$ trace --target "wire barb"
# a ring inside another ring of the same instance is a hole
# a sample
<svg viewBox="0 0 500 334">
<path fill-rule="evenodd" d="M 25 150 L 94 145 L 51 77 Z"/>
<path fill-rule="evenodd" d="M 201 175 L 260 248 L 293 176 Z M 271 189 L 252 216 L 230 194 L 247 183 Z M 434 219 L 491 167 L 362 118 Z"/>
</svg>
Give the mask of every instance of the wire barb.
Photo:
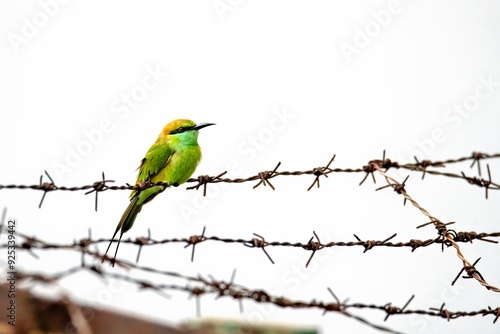
<svg viewBox="0 0 500 334">
<path fill-rule="evenodd" d="M 30 273 L 19 271 L 17 278 L 20 281 L 30 280 L 46 284 L 51 284 L 61 279 L 83 271 L 91 272 L 100 279 L 111 278 L 121 281 L 136 284 L 140 289 L 151 290 L 168 297 L 165 291 L 181 291 L 188 294 L 188 299 L 195 297 L 196 301 L 196 315 L 201 317 L 201 296 L 211 294 L 218 298 L 222 297 L 231 298 L 239 302 L 246 299 L 259 303 L 271 304 L 277 307 L 299 309 L 317 309 L 322 310 L 324 314 L 328 312 L 336 312 L 358 321 L 372 328 L 392 333 L 400 333 L 389 328 L 372 323 L 350 312 L 356 309 L 371 309 L 385 313 L 385 321 L 390 316 L 397 315 L 401 316 L 416 314 L 444 318 L 451 320 L 463 317 L 467 317 L 492 315 L 494 324 L 500 316 L 500 306 L 494 309 L 489 307 L 473 311 L 452 311 L 445 309 L 443 304 L 440 309 L 432 308 L 428 310 L 407 308 L 415 296 L 413 294 L 402 308 L 393 306 L 391 302 L 381 305 L 362 303 L 349 303 L 347 298 L 342 303 L 328 286 L 327 290 L 335 301 L 329 302 L 313 299 L 308 301 L 294 300 L 284 296 L 276 296 L 262 289 L 251 289 L 234 283 L 234 271 L 229 283 L 216 279 L 209 275 L 209 279 L 205 279 L 200 275 L 196 277 L 183 275 L 178 273 L 162 271 L 147 267 L 143 267 L 117 259 L 121 265 L 133 267 L 135 272 L 147 272 L 162 275 L 161 284 L 139 278 L 103 270 L 95 266 L 73 267 L 60 272 L 49 274 Z M 186 284 L 168 284 L 164 283 L 167 278 L 186 280 Z M 100 258 L 100 254 L 87 251 L 87 255 Z M 195 282 L 195 286 L 190 285 Z"/>
<path fill-rule="evenodd" d="M 313 182 L 306 191 L 310 191 L 316 183 L 318 189 L 320 186 L 320 176 L 324 176 L 328 179 L 328 174 L 332 171 L 329 167 L 334 160 L 336 156 L 336 154 L 333 155 L 333 156 L 325 167 L 317 167 L 313 168 L 313 174 L 316 176 Z"/>
<path fill-rule="evenodd" d="M 365 249 L 363 252 L 364 253 L 376 246 L 383 246 L 385 245 L 391 240 L 398 235 L 395 232 L 394 234 L 382 241 L 371 240 L 363 241 L 355 234 L 353 234 L 356 239 L 363 245 Z M 414 248 L 412 245 L 413 250 L 417 247 Z M 414 239 L 411 240 L 415 241 Z"/>
<path fill-rule="evenodd" d="M 472 155 L 473 161 L 469 168 L 471 168 L 476 164 L 477 164 L 478 170 L 478 175 L 481 176 L 481 167 L 480 160 L 486 157 L 487 157 L 487 155 L 480 152 L 472 152 Z"/>
<path fill-rule="evenodd" d="M 219 181 L 221 181 L 221 177 L 227 173 L 227 171 L 225 171 L 216 176 L 202 175 L 198 176 L 196 180 L 198 184 L 186 188 L 186 190 L 192 190 L 190 189 L 198 190 L 202 185 L 203 187 L 203 196 L 206 196 L 207 184 L 210 183 L 215 183 Z"/>
<path fill-rule="evenodd" d="M 444 309 L 445 303 L 443 303 L 439 309 L 435 308 L 428 308 L 433 311 L 437 311 L 439 316 L 443 317 L 441 318 L 446 318 L 448 322 L 452 319 L 456 317 L 455 316 L 453 313 L 446 309 Z"/>
<path fill-rule="evenodd" d="M 376 180 L 374 174 L 374 172 L 381 168 L 385 169 L 385 171 L 386 171 L 391 168 L 400 168 L 400 166 L 398 162 L 394 162 L 389 159 L 386 159 L 386 152 L 387 151 L 383 150 L 383 155 L 382 160 L 378 159 L 372 160 L 369 161 L 367 165 L 363 166 L 363 170 L 366 174 L 365 176 L 359 184 L 360 186 L 364 183 L 368 176 L 368 175 L 372 174 L 371 175 L 375 185 L 376 184 Z"/>
<path fill-rule="evenodd" d="M 183 247 L 186 248 L 192 245 L 191 262 L 193 262 L 194 261 L 195 245 L 206 240 L 205 236 L 206 226 L 204 226 L 202 232 L 202 234 L 198 236 L 199 235 L 194 235 L 190 236 L 187 240 L 187 244 Z"/>
<path fill-rule="evenodd" d="M 480 187 L 484 187 L 485 189 L 485 198 L 488 199 L 488 190 L 491 189 L 499 189 L 499 186 L 492 182 L 490 168 L 489 169 L 489 164 L 487 164 L 488 180 L 478 177 L 467 177 L 462 171 L 461 173 L 464 179 L 470 184 L 476 185 Z M 490 188 L 493 184 L 494 188 Z"/>
<path fill-rule="evenodd" d="M 148 234 L 147 238 L 145 237 L 137 237 L 134 242 L 134 244 L 138 245 L 138 252 L 136 258 L 136 264 L 137 262 L 138 264 L 142 249 L 142 248 L 145 244 L 146 245 L 150 242 L 151 238 L 151 231 L 149 227 L 148 229 Z"/>
<path fill-rule="evenodd" d="M 424 180 L 427 170 L 428 167 L 445 167 L 445 164 L 442 162 L 433 162 L 430 160 L 422 160 L 421 163 L 415 155 L 414 157 L 416 170 L 422 171 L 422 178 L 420 179 Z"/>
<path fill-rule="evenodd" d="M 361 240 L 355 233 L 354 236 L 358 241 L 333 241 L 323 244 L 321 244 L 322 248 L 331 247 L 353 247 L 358 246 L 370 249 L 374 247 L 405 248 L 406 247 L 411 248 L 412 252 L 416 249 L 422 247 L 428 247 L 432 245 L 450 245 L 450 241 L 439 236 L 436 238 L 423 240 L 413 239 L 406 241 L 391 242 L 391 240 L 398 235 L 395 233 L 384 240 Z M 252 248 L 259 248 L 271 246 L 277 247 L 300 248 L 311 252 L 311 243 L 314 242 L 312 238 L 306 243 L 283 241 L 265 241 L 261 235 L 253 234 L 259 238 L 254 238 L 250 240 L 239 238 L 227 238 L 216 236 L 205 236 L 203 233 L 203 241 L 210 241 L 223 243 L 238 244 Z M 17 234 L 22 241 L 30 246 L 25 249 L 31 249 L 48 250 L 53 249 L 80 250 L 81 247 L 87 248 L 92 244 L 96 246 L 101 242 L 109 243 L 111 239 L 97 239 L 89 240 L 86 238 L 70 243 L 52 243 L 30 236 L 18 231 Z M 197 243 L 202 242 L 201 237 L 197 235 L 181 238 L 172 238 L 160 240 L 152 240 L 150 229 L 147 236 L 138 237 L 134 240 L 128 239 L 121 242 L 136 245 L 140 248 L 158 246 L 171 243 L 185 243 L 184 247 L 186 248 L 199 238 Z M 488 233 L 484 232 L 464 231 L 456 232 L 446 234 L 456 242 L 469 243 L 474 240 L 477 240 L 496 244 L 498 241 L 486 238 L 500 238 L 500 232 L 492 232 Z M 0 244 L 0 248 L 6 248 L 9 244 Z M 420 226 L 431 224 L 434 222 L 429 222 Z M 3 232 L 7 228 L 3 226 Z"/>
<path fill-rule="evenodd" d="M 42 184 L 43 176 L 42 174 L 40 177 L 39 186 L 39 190 L 40 189 L 44 191 L 40 202 L 39 204 L 39 208 L 41 208 L 42 205 L 46 195 L 48 192 L 53 191 L 58 189 L 53 180 L 46 170 L 44 171 L 47 177 L 49 178 L 50 182 L 43 182 Z"/>
<path fill-rule="evenodd" d="M 113 180 L 106 180 L 104 170 L 102 173 L 102 179 L 103 180 L 94 182 L 91 187 L 93 188 L 93 189 L 85 193 L 85 195 L 95 192 L 95 210 L 97 213 L 98 209 L 98 193 L 107 190 L 108 187 L 106 183 L 109 182 L 116 182 Z"/>
<path fill-rule="evenodd" d="M 377 188 L 376 191 L 378 191 L 388 187 L 392 187 L 395 192 L 401 195 L 401 194 L 406 193 L 405 186 L 405 184 L 409 177 L 409 175 L 408 174 L 402 183 L 390 183 L 390 181 L 387 185 Z M 407 199 L 405 196 L 403 206 L 404 204 L 405 206 Z"/>
<path fill-rule="evenodd" d="M 203 186 L 204 188 L 204 195 L 206 195 L 206 187 L 208 183 L 239 183 L 259 181 L 254 187 L 255 188 L 261 184 L 268 185 L 274 190 L 274 186 L 268 181 L 272 178 L 280 176 L 292 176 L 315 175 L 317 179 L 309 189 L 315 184 L 319 186 L 319 176 L 323 175 L 326 176 L 331 173 L 366 173 L 363 179 L 360 183 L 361 186 L 370 174 L 375 184 L 376 183 L 374 172 L 378 169 L 402 168 L 414 172 L 423 172 L 422 178 L 427 174 L 437 175 L 455 179 L 462 179 L 471 184 L 486 188 L 486 194 L 488 197 L 488 190 L 500 190 L 500 184 L 494 183 L 491 179 L 491 173 L 489 173 L 489 180 L 484 180 L 480 178 L 466 176 L 464 173 L 458 174 L 430 169 L 428 167 L 445 167 L 446 165 L 469 160 L 474 160 L 477 155 L 466 156 L 461 158 L 438 161 L 425 160 L 421 162 L 415 157 L 416 163 L 401 164 L 386 158 L 384 149 L 383 159 L 370 160 L 369 163 L 361 168 L 330 168 L 328 164 L 326 167 L 316 167 L 309 170 L 297 171 L 286 171 L 278 172 L 277 169 L 280 165 L 279 163 L 272 172 L 266 171 L 244 178 L 221 178 L 227 172 L 223 172 L 216 176 L 211 176 L 203 175 L 187 180 L 187 182 L 198 182 L 194 186 L 190 186 L 185 189 L 196 190 Z M 42 179 L 40 179 L 40 184 L 30 185 L 18 185 L 14 184 L 6 185 L 0 185 L 0 190 L 7 189 L 20 189 L 43 190 L 44 194 L 40 203 L 40 207 L 47 192 L 52 191 L 83 191 L 94 190 L 96 193 L 109 190 L 134 190 L 139 192 L 148 188 L 158 186 L 169 187 L 169 184 L 162 182 L 151 182 L 150 178 L 146 181 L 132 185 L 128 183 L 124 185 L 107 185 L 106 182 L 114 182 L 111 180 L 100 180 L 89 185 L 66 187 L 68 186 L 56 186 L 46 171 L 46 174 L 52 182 L 42 183 Z M 496 159 L 500 158 L 500 153 L 492 154 L 483 154 L 481 160 L 490 159 Z"/>
<path fill-rule="evenodd" d="M 457 257 L 462 261 L 463 265 L 469 276 L 475 279 L 483 286 L 487 289 L 496 292 L 500 292 L 499 288 L 491 285 L 485 281 L 483 277 L 465 257 L 464 257 L 458 244 L 455 240 L 457 233 L 453 230 L 448 230 L 447 226 L 455 223 L 454 222 L 446 223 L 442 223 L 440 220 L 433 216 L 406 192 L 403 187 L 399 193 L 399 194 L 404 196 L 414 206 L 421 211 L 421 213 L 430 219 L 430 222 L 421 225 L 417 227 L 417 229 L 432 223 L 438 231 L 438 235 L 442 238 L 442 252 L 444 249 L 444 245 L 455 247 Z M 385 178 L 388 184 L 401 184 L 390 176 L 385 173 L 379 166 L 376 166 L 377 171 Z"/>
<path fill-rule="evenodd" d="M 315 237 L 317 241 L 313 241 L 313 237 L 311 237 L 306 246 L 303 247 L 304 249 L 312 251 L 312 252 L 305 266 L 307 268 L 312 259 L 316 252 L 316 251 L 321 250 L 324 246 L 322 245 L 320 240 L 318 236 L 315 231 L 313 231 L 314 237 Z"/>
<path fill-rule="evenodd" d="M 272 264 L 276 264 L 275 263 L 272 259 L 268 253 L 265 249 L 265 248 L 267 245 L 266 241 L 265 240 L 261 235 L 254 233 L 253 234 L 253 235 L 259 238 L 254 238 L 249 242 L 247 241 L 243 244 L 246 246 L 252 248 L 261 248 L 267 257 L 271 262 Z"/>
<path fill-rule="evenodd" d="M 465 279 L 475 278 L 473 276 L 474 272 L 475 273 L 479 275 L 481 274 L 475 269 L 475 265 L 478 263 L 481 258 L 479 258 L 471 265 L 464 265 L 455 278 L 452 282 L 451 285 L 453 286 L 456 282 L 460 276 L 464 271 L 467 273 L 467 276 L 461 276 Z M 482 277 L 481 275 L 481 279 L 483 279 Z"/>
<path fill-rule="evenodd" d="M 259 185 L 263 184 L 264 186 L 269 185 L 273 191 L 274 190 L 276 189 L 274 187 L 269 180 L 270 179 L 279 174 L 276 172 L 278 168 L 281 164 L 279 161 L 275 168 L 271 171 L 266 171 L 257 173 L 260 180 L 257 184 L 253 186 L 253 189 L 257 188 Z"/>
<path fill-rule="evenodd" d="M 392 306 L 392 303 L 387 303 L 384 307 L 384 309 L 386 312 L 387 313 L 385 318 L 384 319 L 386 322 L 390 315 L 399 314 L 403 313 L 403 312 L 413 299 L 414 299 L 415 295 L 412 295 L 406 303 L 402 308 L 397 308 L 399 307 Z"/>
<path fill-rule="evenodd" d="M 209 241 L 237 244 L 252 248 L 261 248 L 269 260 L 274 263 L 267 251 L 267 246 L 301 248 L 310 254 L 306 264 L 307 268 L 316 252 L 326 247 L 364 247 L 363 254 L 375 247 L 401 248 L 408 247 L 412 252 L 421 247 L 430 247 L 437 244 L 443 252 L 446 245 L 447 252 L 451 246 L 461 263 L 461 269 L 451 284 L 454 285 L 459 278 L 473 279 L 490 291 L 500 292 L 500 289 L 488 283 L 476 267 L 481 257 L 471 264 L 463 254 L 459 243 L 471 243 L 475 240 L 498 244 L 494 238 L 500 237 L 500 232 L 457 231 L 449 227 L 456 222 L 447 222 L 434 216 L 418 201 L 408 193 L 410 186 L 406 187 L 410 173 L 422 173 L 422 180 L 426 174 L 462 180 L 485 189 L 486 200 L 490 191 L 500 189 L 500 185 L 493 182 L 489 163 L 486 166 L 488 177 L 482 178 L 480 163 L 487 159 L 500 158 L 500 153 L 491 155 L 475 152 L 469 156 L 441 161 L 420 160 L 415 159 L 416 163 L 400 164 L 387 158 L 385 150 L 382 159 L 371 160 L 362 168 L 331 168 L 335 155 L 325 167 L 316 167 L 309 170 L 293 171 L 277 171 L 281 164 L 277 164 L 273 171 L 266 171 L 244 178 L 222 178 L 226 171 L 214 177 L 205 175 L 188 181 L 198 183 L 187 189 L 199 189 L 203 186 L 204 197 L 208 183 L 231 183 L 258 182 L 253 188 L 263 185 L 276 189 L 270 182 L 271 177 L 313 175 L 314 179 L 308 190 L 319 184 L 322 175 L 328 178 L 329 173 L 366 173 L 360 185 L 367 179 L 370 173 L 375 184 L 377 172 L 379 180 L 384 180 L 387 184 L 376 189 L 392 188 L 397 194 L 403 196 L 405 205 L 407 201 L 425 216 L 427 222 L 416 227 L 435 226 L 432 238 L 424 240 L 416 239 L 392 241 L 398 235 L 394 234 L 384 240 L 362 240 L 355 235 L 356 240 L 344 241 L 334 241 L 323 244 L 315 231 L 307 243 L 284 241 L 267 241 L 260 235 L 253 233 L 255 237 L 250 240 L 241 238 L 224 238 L 216 236 L 205 236 L 205 226 L 201 235 L 152 241 L 149 228 L 147 238 L 140 237 L 122 242 L 138 245 L 136 264 L 121 260 L 111 260 L 112 264 L 116 263 L 122 267 L 135 269 L 124 275 L 106 271 L 98 265 L 89 264 L 88 257 L 104 259 L 97 249 L 98 244 L 110 240 L 92 238 L 90 229 L 87 237 L 67 243 L 52 243 L 16 231 L 16 238 L 19 237 L 19 250 L 28 252 L 34 257 L 38 258 L 40 253 L 45 254 L 42 250 L 68 250 L 78 252 L 82 259 L 77 268 L 73 268 L 51 275 L 20 273 L 19 280 L 27 279 L 47 283 L 53 283 L 62 278 L 86 270 L 93 273 L 101 279 L 111 278 L 136 284 L 141 289 L 149 289 L 159 293 L 169 290 L 184 291 L 196 298 L 197 308 L 197 316 L 201 315 L 200 300 L 202 295 L 213 294 L 216 298 L 231 297 L 240 303 L 241 313 L 243 299 L 250 299 L 258 303 L 269 303 L 278 307 L 297 308 L 315 308 L 327 312 L 337 312 L 367 324 L 366 320 L 350 312 L 354 309 L 369 308 L 384 312 L 386 321 L 389 316 L 415 314 L 445 318 L 449 321 L 461 317 L 493 315 L 495 324 L 500 316 L 500 307 L 463 312 L 447 310 L 443 302 L 440 309 L 418 310 L 406 309 L 414 297 L 413 295 L 401 309 L 390 303 L 382 305 L 340 302 L 331 289 L 327 289 L 337 302 L 324 302 L 313 299 L 309 301 L 295 300 L 285 296 L 276 296 L 261 289 L 249 289 L 234 283 L 234 272 L 229 282 L 213 279 L 207 280 L 200 277 L 188 277 L 179 273 L 168 272 L 139 266 L 138 261 L 143 247 L 156 246 L 167 243 L 180 243 L 186 248 L 192 244 L 191 261 L 194 261 L 195 246 L 200 242 Z M 148 188 L 161 185 L 169 186 L 163 182 L 154 183 L 149 180 L 133 185 L 119 186 L 107 184 L 115 181 L 106 180 L 102 171 L 102 179 L 90 185 L 74 187 L 56 186 L 49 174 L 44 171 L 50 182 L 43 182 L 43 174 L 38 185 L 0 185 L 0 190 L 9 189 L 28 189 L 44 191 L 39 206 L 40 208 L 47 193 L 51 191 L 84 191 L 88 194 L 95 192 L 95 210 L 97 210 L 99 192 L 110 190 L 135 190 L 139 192 Z M 145 281 L 133 275 L 141 271 L 183 279 L 194 286 L 161 282 Z M 477 164 L 479 177 L 468 176 L 463 172 L 456 174 L 434 168 L 439 167 L 444 168 L 463 161 L 472 161 L 471 169 Z M 400 168 L 409 172 L 401 183 L 386 172 L 391 168 Z M 375 324 L 370 324 L 374 328 L 394 332 Z M 0 225 L 0 233 L 6 229 L 3 223 L 4 216 Z M 7 248 L 9 244 L 0 244 L 0 248 Z"/>
</svg>

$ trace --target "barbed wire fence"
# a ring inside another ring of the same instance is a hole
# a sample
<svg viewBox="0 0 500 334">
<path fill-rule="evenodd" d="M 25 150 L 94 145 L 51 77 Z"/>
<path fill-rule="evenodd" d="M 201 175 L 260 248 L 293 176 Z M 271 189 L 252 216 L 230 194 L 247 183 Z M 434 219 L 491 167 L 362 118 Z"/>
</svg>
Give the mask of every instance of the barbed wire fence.
<svg viewBox="0 0 500 334">
<path fill-rule="evenodd" d="M 492 154 L 474 152 L 469 156 L 439 161 L 426 160 L 403 164 L 386 158 L 385 150 L 381 159 L 370 160 L 366 165 L 356 168 L 331 168 L 335 160 L 335 155 L 323 166 L 301 171 L 279 171 L 281 162 L 273 168 L 245 178 L 225 178 L 226 171 L 215 176 L 204 175 L 188 180 L 192 185 L 188 190 L 202 190 L 205 197 L 209 184 L 220 183 L 239 183 L 254 182 L 253 188 L 265 185 L 274 190 L 271 180 L 278 177 L 292 176 L 314 177 L 308 191 L 315 186 L 320 187 L 320 179 L 332 173 L 355 173 L 364 174 L 359 185 L 363 184 L 370 176 L 375 184 L 377 174 L 386 183 L 376 191 L 391 188 L 404 198 L 403 204 L 410 203 L 426 217 L 427 222 L 416 227 L 434 226 L 437 232 L 436 237 L 424 240 L 416 239 L 393 241 L 398 235 L 394 233 L 383 240 L 361 240 L 355 233 L 353 240 L 322 243 L 318 234 L 314 231 L 307 238 L 308 242 L 268 241 L 261 235 L 254 233 L 253 237 L 231 238 L 205 235 L 205 229 L 198 235 L 156 240 L 150 235 L 121 241 L 138 247 L 136 263 L 116 259 L 116 264 L 125 268 L 133 268 L 140 272 L 149 272 L 185 280 L 187 284 L 159 284 L 142 279 L 105 270 L 99 263 L 103 256 L 96 247 L 100 243 L 108 243 L 110 239 L 93 239 L 90 230 L 87 237 L 67 243 L 50 242 L 16 231 L 17 236 L 22 240 L 17 247 L 37 257 L 36 251 L 51 250 L 71 250 L 81 253 L 81 264 L 58 273 L 49 275 L 25 272 L 18 272 L 18 279 L 44 283 L 53 283 L 64 277 L 83 271 L 89 271 L 100 277 L 105 277 L 133 283 L 141 288 L 155 291 L 163 295 L 170 290 L 183 291 L 196 298 L 198 314 L 200 310 L 199 297 L 208 294 L 232 298 L 239 302 L 242 311 L 242 300 L 251 300 L 258 303 L 268 303 L 279 307 L 296 309 L 311 308 L 326 312 L 336 312 L 361 322 L 376 329 L 393 333 L 398 331 L 372 323 L 351 312 L 357 309 L 371 309 L 384 312 L 386 321 L 389 316 L 416 314 L 432 317 L 441 317 L 449 321 L 457 318 L 479 316 L 493 316 L 493 324 L 500 318 L 500 306 L 470 311 L 454 311 L 446 309 L 444 304 L 438 309 L 408 309 L 413 296 L 400 308 L 390 303 L 383 305 L 341 302 L 329 287 L 330 300 L 318 301 L 314 299 L 307 301 L 295 300 L 286 296 L 275 296 L 263 290 L 244 287 L 233 282 L 234 276 L 229 281 L 217 280 L 213 277 L 187 276 L 180 273 L 163 271 L 139 265 L 141 248 L 173 243 L 184 244 L 185 248 L 192 247 L 190 261 L 194 261 L 196 246 L 201 243 L 212 242 L 243 246 L 262 251 L 270 262 L 275 264 L 268 249 L 275 247 L 302 249 L 310 254 L 304 264 L 306 268 L 317 252 L 333 247 L 362 247 L 364 253 L 376 247 L 397 248 L 409 248 L 412 252 L 423 247 L 440 246 L 441 251 L 452 246 L 461 264 L 457 269 L 458 273 L 450 285 L 455 284 L 460 277 L 473 279 L 491 292 L 500 292 L 499 288 L 486 280 L 476 267 L 480 258 L 472 262 L 461 252 L 460 244 L 476 241 L 498 244 L 496 238 L 500 237 L 500 232 L 457 231 L 449 228 L 454 222 L 445 222 L 432 215 L 407 192 L 405 184 L 410 174 L 401 182 L 388 174 L 390 170 L 397 169 L 420 174 L 423 180 L 427 174 L 464 181 L 468 184 L 484 188 L 486 200 L 490 191 L 499 190 L 500 185 L 493 181 L 489 164 L 486 165 L 487 179 L 482 176 L 482 161 L 500 158 L 500 153 Z M 139 184 L 111 185 L 114 181 L 106 178 L 103 171 L 102 179 L 87 185 L 70 187 L 57 185 L 46 171 L 47 182 L 42 175 L 38 185 L 0 185 L 0 191 L 15 189 L 37 190 L 43 193 L 39 204 L 40 208 L 48 194 L 55 191 L 84 191 L 85 195 L 94 194 L 96 212 L 98 208 L 99 194 L 111 190 L 133 190 L 140 191 L 163 183 L 144 182 Z M 478 176 L 471 176 L 464 173 L 453 173 L 446 170 L 449 165 L 471 161 L 470 168 L 476 167 Z M 5 233 L 4 219 L 1 220 L 0 233 Z M 86 256 L 96 260 L 93 264 L 87 263 Z M 6 248 L 8 243 L 2 243 L 0 248 Z"/>
</svg>

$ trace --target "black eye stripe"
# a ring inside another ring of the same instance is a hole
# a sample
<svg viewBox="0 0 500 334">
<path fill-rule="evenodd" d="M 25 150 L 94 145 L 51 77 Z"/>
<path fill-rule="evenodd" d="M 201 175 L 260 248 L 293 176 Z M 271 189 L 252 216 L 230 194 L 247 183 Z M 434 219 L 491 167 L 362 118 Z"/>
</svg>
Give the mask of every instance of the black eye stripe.
<svg viewBox="0 0 500 334">
<path fill-rule="evenodd" d="M 194 126 L 192 127 L 180 127 L 170 132 L 170 134 L 177 134 L 185 132 L 193 129 L 194 127 Z"/>
</svg>

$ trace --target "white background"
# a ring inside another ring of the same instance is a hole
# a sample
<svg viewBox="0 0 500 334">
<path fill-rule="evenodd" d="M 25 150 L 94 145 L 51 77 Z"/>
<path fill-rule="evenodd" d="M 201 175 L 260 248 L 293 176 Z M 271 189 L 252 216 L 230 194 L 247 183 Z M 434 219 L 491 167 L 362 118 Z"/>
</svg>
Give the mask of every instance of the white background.
<svg viewBox="0 0 500 334">
<path fill-rule="evenodd" d="M 333 167 L 360 167 L 386 150 L 390 159 L 413 163 L 413 156 L 435 160 L 468 156 L 473 151 L 499 153 L 500 57 L 500 5 L 493 1 L 196 1 L 39 1 L 0 1 L 0 118 L 0 184 L 35 184 L 46 169 L 58 185 L 84 185 L 99 180 L 102 171 L 117 184 L 134 183 L 139 161 L 167 122 L 180 117 L 218 124 L 199 132 L 204 157 L 195 174 L 215 175 L 227 169 L 229 177 L 247 177 L 282 162 L 280 170 L 305 170 L 326 164 L 333 154 L 338 154 Z M 209 187 L 209 198 L 202 199 L 201 192 L 185 191 L 186 185 L 168 190 L 145 207 L 127 237 L 145 236 L 149 227 L 154 238 L 187 237 L 207 228 L 206 235 L 249 239 L 255 231 L 270 240 L 307 242 L 315 230 L 323 241 L 354 241 L 353 232 L 363 239 L 382 240 L 396 232 L 395 242 L 436 237 L 435 228 L 414 229 L 427 219 L 392 190 L 373 191 L 384 183 L 380 176 L 358 188 L 362 174 L 332 174 L 316 189 L 306 192 L 313 176 L 273 178 L 274 191 L 265 186 L 252 190 L 253 183 Z M 413 293 L 416 297 L 408 308 L 425 309 L 445 303 L 451 311 L 470 311 L 499 305 L 499 295 L 482 288 L 476 281 L 460 279 L 453 288 L 449 285 L 462 266 L 451 247 L 442 254 L 438 245 L 417 250 L 376 248 L 364 254 L 362 247 L 338 247 L 318 253 L 307 270 L 303 267 L 310 253 L 300 249 L 268 248 L 276 264 L 272 266 L 261 250 L 208 241 L 197 246 L 195 262 L 189 262 L 191 251 L 178 244 L 143 248 L 140 264 L 192 275 L 201 274 L 227 280 L 236 267 L 236 283 L 294 299 L 334 301 L 325 288 L 330 287 L 342 300 L 349 297 L 351 302 L 403 305 Z M 128 202 L 128 191 L 101 192 L 98 212 L 94 211 L 94 196 L 61 192 L 49 193 L 41 209 L 37 208 L 41 192 L 22 190 L 0 190 L 0 205 L 8 207 L 8 216 L 19 219 L 19 231 L 53 242 L 68 242 L 86 237 L 90 227 L 93 238 L 109 238 Z M 484 198 L 484 190 L 461 181 L 428 175 L 423 182 L 415 172 L 407 182 L 407 191 L 436 217 L 446 222 L 455 221 L 455 231 L 498 232 L 500 193 L 491 190 L 488 202 Z M 88 273 L 62 279 L 55 291 L 69 294 L 74 300 L 168 323 L 177 323 L 195 319 L 195 302 L 182 293 L 173 293 L 170 300 L 123 283 L 104 282 Z M 370 333 L 375 330 L 333 312 L 323 316 L 320 310 L 291 310 L 245 301 L 242 315 L 236 301 L 205 296 L 200 302 L 203 317 L 270 323 L 318 326 L 323 332 Z M 492 316 L 452 320 L 415 316 L 394 316 L 384 323 L 384 313 L 352 309 L 353 313 L 394 329 L 409 333 L 496 332 Z M 19 255 L 19 269 L 51 273 L 79 264 L 80 256 L 77 252 L 36 251 L 40 260 L 23 251 Z M 477 267 L 489 283 L 499 286 L 498 245 L 478 242 L 460 245 L 469 262 L 482 257 Z M 118 257 L 134 262 L 137 247 L 123 244 Z M 477 175 L 468 163 L 450 167 L 451 171 Z M 500 174 L 500 165 L 490 160 L 494 181 Z M 408 172 L 391 170 L 392 175 L 401 182 Z M 156 83 L 148 77 L 151 71 L 161 72 Z M 149 278 L 169 284 L 169 278 Z M 150 90 L 141 87 L 145 79 Z M 130 107 L 123 100 L 130 96 Z"/>
</svg>

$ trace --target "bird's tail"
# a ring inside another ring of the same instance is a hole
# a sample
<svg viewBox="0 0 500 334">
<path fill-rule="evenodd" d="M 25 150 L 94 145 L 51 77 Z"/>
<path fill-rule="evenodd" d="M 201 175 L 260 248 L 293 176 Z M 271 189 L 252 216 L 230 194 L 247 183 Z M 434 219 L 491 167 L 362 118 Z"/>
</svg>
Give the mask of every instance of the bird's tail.
<svg viewBox="0 0 500 334">
<path fill-rule="evenodd" d="M 139 205 L 138 200 L 139 196 L 134 196 L 136 197 L 132 198 L 127 208 L 124 212 L 121 218 L 117 227 L 117 231 L 121 229 L 121 233 L 124 233 L 128 231 L 132 227 L 139 212 L 141 211 L 142 207 L 142 203 L 140 204 Z"/>
<path fill-rule="evenodd" d="M 102 262 L 106 259 L 107 254 L 114 239 L 119 230 L 120 231 L 120 235 L 114 257 L 111 262 L 114 267 L 116 257 L 123 233 L 127 232 L 133 225 L 136 218 L 139 212 L 141 211 L 143 203 L 138 203 L 138 196 L 136 196 L 131 199 L 130 203 L 125 211 L 122 216 L 111 239 L 104 256 Z"/>
<path fill-rule="evenodd" d="M 112 265 L 114 266 L 115 261 L 118 250 L 123 234 L 132 228 L 138 214 L 141 210 L 143 205 L 148 202 L 158 194 L 162 192 L 166 188 L 163 186 L 156 186 L 134 194 L 128 206 L 124 212 L 118 224 L 111 240 L 108 246 L 102 261 L 104 262 L 111 245 L 115 238 L 116 234 L 120 231 L 120 235 L 114 257 L 112 261 Z"/>
</svg>

